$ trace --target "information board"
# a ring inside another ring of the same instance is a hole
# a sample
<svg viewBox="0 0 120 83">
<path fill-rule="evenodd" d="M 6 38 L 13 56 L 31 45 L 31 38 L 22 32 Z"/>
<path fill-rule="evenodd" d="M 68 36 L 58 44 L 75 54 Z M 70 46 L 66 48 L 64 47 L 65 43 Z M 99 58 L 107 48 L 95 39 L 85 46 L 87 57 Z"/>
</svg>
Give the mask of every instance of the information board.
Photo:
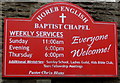
<svg viewBox="0 0 120 83">
<path fill-rule="evenodd" d="M 95 22 L 92 18 L 85 10 L 78 6 L 71 3 L 63 2 L 53 2 L 55 3 L 50 3 L 46 5 L 45 5 L 36 11 L 29 19 L 17 18 L 5 18 L 4 33 L 4 48 L 3 71 L 3 77 L 116 77 L 118 73 L 117 68 L 117 42 L 116 23 L 112 22 Z"/>
</svg>

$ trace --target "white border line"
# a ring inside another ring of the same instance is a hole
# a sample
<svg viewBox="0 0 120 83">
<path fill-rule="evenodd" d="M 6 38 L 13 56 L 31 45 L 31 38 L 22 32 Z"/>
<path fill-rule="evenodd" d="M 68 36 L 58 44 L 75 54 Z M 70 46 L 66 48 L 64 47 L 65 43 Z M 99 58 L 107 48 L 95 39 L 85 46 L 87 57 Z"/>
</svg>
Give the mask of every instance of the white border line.
<svg viewBox="0 0 120 83">
<path fill-rule="evenodd" d="M 77 77 L 82 76 L 103 76 L 101 77 L 108 76 L 117 76 L 115 75 L 14 75 L 17 76 L 51 76 L 52 78 L 52 76 L 56 77 L 61 76 L 63 77 L 68 76 L 79 76 Z M 14 76 L 12 75 L 6 75 L 9 76 Z"/>
<path fill-rule="evenodd" d="M 118 68 L 118 53 L 117 48 L 118 50 L 117 44 L 119 44 L 115 42 L 118 42 L 116 38 L 117 38 L 117 34 L 116 25 L 114 23 L 114 27 L 115 31 L 114 29 L 115 33 L 114 31 L 115 35 L 115 41 L 114 39 L 115 43 L 115 56 L 116 68 L 116 75 L 118 74 L 118 70 L 117 72 Z M 116 57 L 117 57 L 117 58 L 116 59 Z"/>
</svg>

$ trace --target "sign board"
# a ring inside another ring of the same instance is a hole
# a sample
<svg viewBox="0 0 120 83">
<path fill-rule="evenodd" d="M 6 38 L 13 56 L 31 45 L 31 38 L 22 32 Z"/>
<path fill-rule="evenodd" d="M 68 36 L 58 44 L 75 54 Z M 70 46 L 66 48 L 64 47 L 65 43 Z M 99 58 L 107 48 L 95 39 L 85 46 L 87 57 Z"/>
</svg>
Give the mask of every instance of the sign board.
<svg viewBox="0 0 120 83">
<path fill-rule="evenodd" d="M 83 9 L 76 5 L 70 3 L 64 2 L 54 2 L 56 3 L 51 3 L 44 6 L 39 9 L 34 13 L 30 19 L 12 18 L 5 18 L 4 35 L 4 50 L 3 77 L 116 77 L 118 73 L 117 68 L 117 41 L 116 24 L 113 22 L 95 22 L 89 14 Z"/>
</svg>

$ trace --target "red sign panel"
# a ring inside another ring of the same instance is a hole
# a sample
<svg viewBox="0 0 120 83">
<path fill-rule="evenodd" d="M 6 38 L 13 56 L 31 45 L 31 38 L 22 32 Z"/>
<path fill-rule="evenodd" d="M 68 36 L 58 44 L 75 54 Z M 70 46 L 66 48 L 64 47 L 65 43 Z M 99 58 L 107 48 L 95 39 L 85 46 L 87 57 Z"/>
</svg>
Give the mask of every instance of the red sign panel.
<svg viewBox="0 0 120 83">
<path fill-rule="evenodd" d="M 54 3 L 51 3 L 42 7 L 36 11 L 30 19 L 12 18 L 6 18 L 5 20 L 4 39 L 5 37 L 4 44 L 4 60 L 3 73 L 3 77 L 116 77 L 117 75 L 117 41 L 116 24 L 112 22 L 95 22 L 89 14 L 83 9 L 73 4 L 64 2 L 58 2 Z"/>
</svg>

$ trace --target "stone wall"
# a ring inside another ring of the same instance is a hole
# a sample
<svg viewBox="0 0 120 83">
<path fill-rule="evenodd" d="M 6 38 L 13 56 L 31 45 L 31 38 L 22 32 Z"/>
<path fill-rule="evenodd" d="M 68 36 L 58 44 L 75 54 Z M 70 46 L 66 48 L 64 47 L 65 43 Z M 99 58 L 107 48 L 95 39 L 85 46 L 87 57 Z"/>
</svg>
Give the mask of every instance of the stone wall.
<svg viewBox="0 0 120 83">
<path fill-rule="evenodd" d="M 43 3 L 37 2 L 31 3 L 33 2 L 0 2 L 0 67 L 1 69 L 2 55 L 2 47 L 3 49 L 2 45 L 3 43 L 2 41 L 3 35 L 2 35 L 4 31 L 3 30 L 4 23 L 3 18 L 7 17 L 12 18 L 28 18 L 38 9 L 42 6 L 48 3 L 48 2 Z M 102 2 L 72 2 L 75 4 L 83 8 L 93 17 L 95 21 L 102 21 L 113 22 L 117 22 L 118 24 L 118 32 L 120 32 L 120 3 L 116 2 L 112 3 Z M 64 79 L 60 78 L 61 79 L 55 78 L 57 79 L 52 79 L 52 81 L 48 80 L 42 80 L 35 78 L 37 79 L 26 79 L 28 78 L 20 79 L 3 79 L 3 82 L 1 83 L 52 83 L 50 82 L 55 83 L 120 83 L 120 79 L 119 77 L 117 78 L 68 78 Z M 119 47 L 119 56 L 120 54 L 120 46 Z M 119 36 L 119 42 L 120 40 L 120 34 Z M 0 72 L 2 71 L 0 68 Z M 118 45 L 120 45 L 120 42 L 119 43 Z M 120 62 L 119 60 L 119 64 L 120 65 Z M 120 66 L 119 65 L 119 68 L 120 68 Z M 120 56 L 119 59 L 120 60 Z M 1 79 L 0 81 L 2 81 Z"/>
</svg>

